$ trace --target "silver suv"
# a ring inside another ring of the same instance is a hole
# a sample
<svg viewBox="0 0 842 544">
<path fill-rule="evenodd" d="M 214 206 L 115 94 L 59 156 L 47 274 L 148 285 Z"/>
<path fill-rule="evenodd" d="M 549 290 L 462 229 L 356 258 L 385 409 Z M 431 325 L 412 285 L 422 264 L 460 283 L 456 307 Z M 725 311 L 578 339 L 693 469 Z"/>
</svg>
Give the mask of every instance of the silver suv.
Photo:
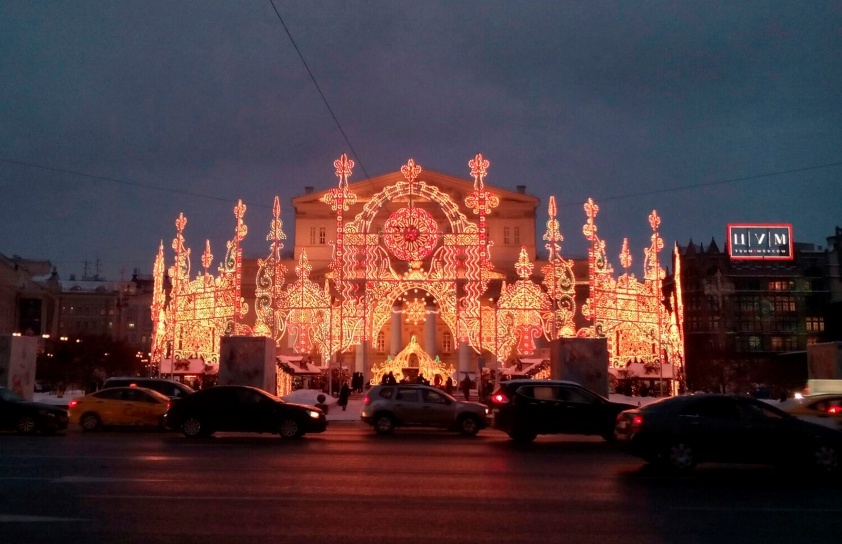
<svg viewBox="0 0 842 544">
<path fill-rule="evenodd" d="M 364 399 L 364 406 L 361 413 L 361 419 L 373 427 L 378 434 L 390 434 L 397 426 L 437 427 L 457 431 L 467 436 L 472 436 L 487 425 L 488 408 L 484 405 L 476 402 L 466 402 L 460 401 L 442 391 L 430 386 L 415 384 L 397 384 L 393 385 L 378 385 L 371 387 Z"/>
</svg>

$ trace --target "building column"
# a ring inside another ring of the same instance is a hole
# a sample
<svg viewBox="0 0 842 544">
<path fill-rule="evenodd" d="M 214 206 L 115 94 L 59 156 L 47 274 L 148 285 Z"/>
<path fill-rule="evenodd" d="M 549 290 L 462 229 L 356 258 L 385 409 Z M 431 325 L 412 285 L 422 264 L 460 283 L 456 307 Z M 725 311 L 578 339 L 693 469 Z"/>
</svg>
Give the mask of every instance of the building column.
<svg viewBox="0 0 842 544">
<path fill-rule="evenodd" d="M 470 349 L 469 344 L 465 341 L 458 341 L 458 369 L 460 373 L 458 380 L 462 381 L 463 377 L 461 373 L 470 371 Z"/>
<path fill-rule="evenodd" d="M 362 340 L 356 347 L 355 359 L 355 363 L 354 372 L 361 372 L 365 377 L 366 373 L 365 362 L 365 357 L 366 351 L 368 347 L 368 340 Z"/>
<path fill-rule="evenodd" d="M 391 336 L 390 355 L 393 357 L 397 355 L 402 349 L 402 320 L 401 305 L 394 305 L 392 309 L 391 326 Z"/>
<path fill-rule="evenodd" d="M 433 304 L 426 306 L 426 311 L 424 351 L 432 357 L 434 358 L 438 353 L 438 348 L 436 344 L 436 319 L 435 308 Z"/>
</svg>

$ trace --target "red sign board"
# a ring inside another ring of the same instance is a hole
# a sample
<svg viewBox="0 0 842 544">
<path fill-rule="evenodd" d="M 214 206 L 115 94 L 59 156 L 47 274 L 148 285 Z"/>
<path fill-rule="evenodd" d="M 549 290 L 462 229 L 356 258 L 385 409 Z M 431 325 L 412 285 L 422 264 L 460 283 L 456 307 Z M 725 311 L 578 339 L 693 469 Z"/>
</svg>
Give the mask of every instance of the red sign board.
<svg viewBox="0 0 842 544">
<path fill-rule="evenodd" d="M 790 260 L 794 259 L 792 229 L 792 224 L 729 224 L 727 236 L 729 257 L 733 260 Z"/>
</svg>

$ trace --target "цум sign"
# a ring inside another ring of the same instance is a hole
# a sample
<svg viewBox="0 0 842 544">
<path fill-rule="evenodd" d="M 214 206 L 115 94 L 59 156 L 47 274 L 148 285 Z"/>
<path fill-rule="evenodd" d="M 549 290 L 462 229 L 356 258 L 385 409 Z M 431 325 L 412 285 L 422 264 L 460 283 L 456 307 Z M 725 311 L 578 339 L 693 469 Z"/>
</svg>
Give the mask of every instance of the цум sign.
<svg viewBox="0 0 842 544">
<path fill-rule="evenodd" d="M 788 224 L 729 224 L 728 229 L 728 252 L 732 260 L 793 260 L 793 249 L 792 226 Z"/>
</svg>

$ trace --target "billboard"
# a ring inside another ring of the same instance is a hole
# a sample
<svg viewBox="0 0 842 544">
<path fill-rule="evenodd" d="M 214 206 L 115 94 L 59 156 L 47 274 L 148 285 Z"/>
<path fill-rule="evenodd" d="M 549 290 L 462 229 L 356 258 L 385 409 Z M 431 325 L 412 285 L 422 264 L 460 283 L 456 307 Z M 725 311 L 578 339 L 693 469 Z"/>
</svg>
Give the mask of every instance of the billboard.
<svg viewBox="0 0 842 544">
<path fill-rule="evenodd" d="M 729 256 L 733 260 L 790 260 L 794 259 L 792 229 L 791 224 L 729 224 L 727 235 Z"/>
</svg>

